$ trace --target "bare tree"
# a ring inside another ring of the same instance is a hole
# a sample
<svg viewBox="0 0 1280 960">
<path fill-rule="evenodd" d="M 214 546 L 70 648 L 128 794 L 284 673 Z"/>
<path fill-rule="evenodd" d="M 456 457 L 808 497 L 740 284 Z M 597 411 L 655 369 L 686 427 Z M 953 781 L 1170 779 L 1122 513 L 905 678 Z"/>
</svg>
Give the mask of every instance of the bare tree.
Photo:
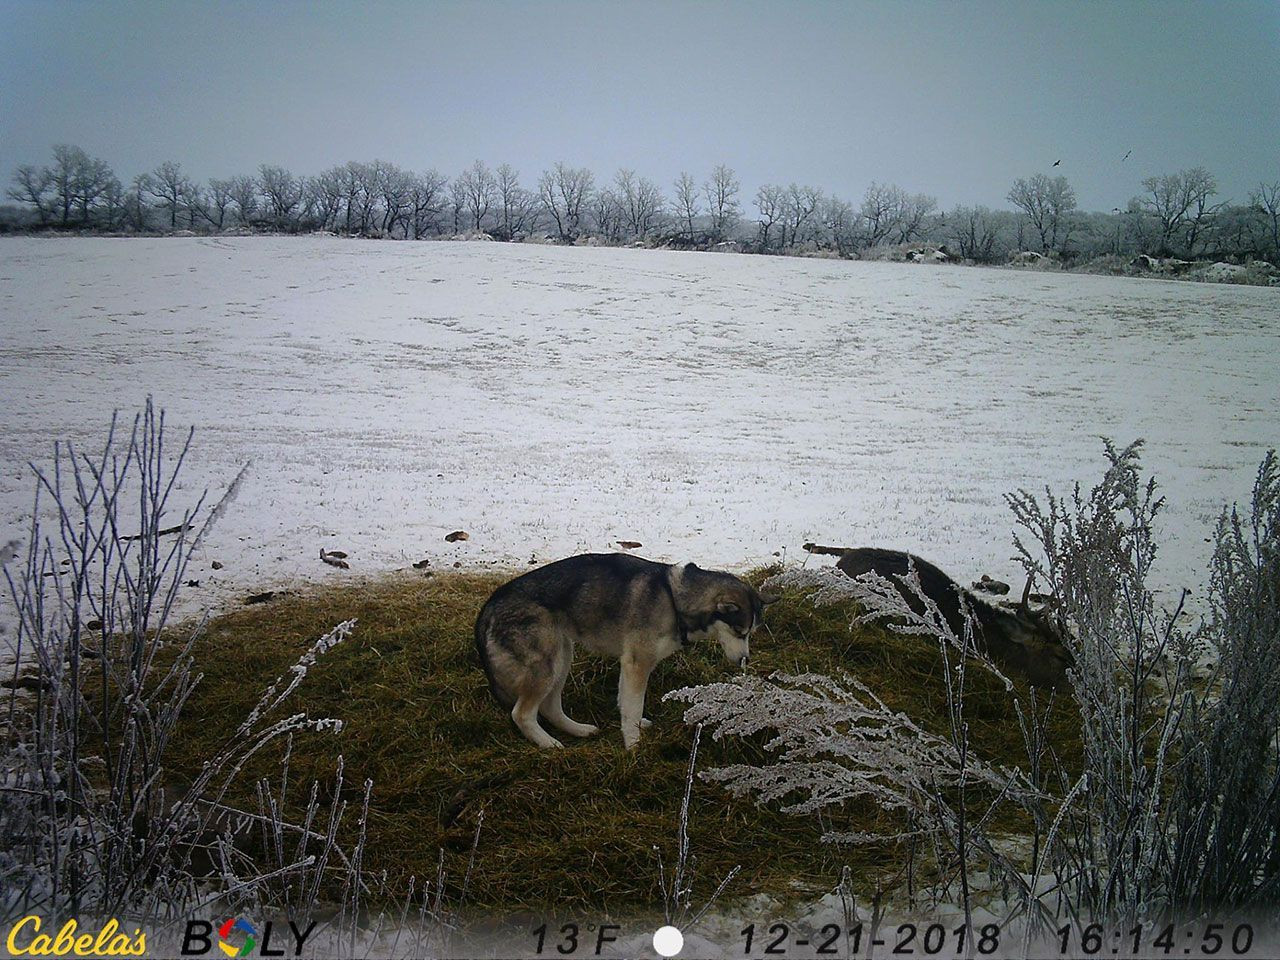
<svg viewBox="0 0 1280 960">
<path fill-rule="evenodd" d="M 232 203 L 232 181 L 214 178 L 209 180 L 208 186 L 207 199 L 204 210 L 206 218 L 216 231 L 221 231 L 224 227 L 227 213 Z"/>
<path fill-rule="evenodd" d="M 249 226 L 257 216 L 258 202 L 258 189 L 256 181 L 252 177 L 241 175 L 232 178 L 229 182 L 229 189 L 231 202 L 235 209 L 236 216 L 239 223 L 244 226 Z"/>
<path fill-rule="evenodd" d="M 741 186 L 732 169 L 722 163 L 714 169 L 711 178 L 703 187 L 711 222 L 710 229 L 713 240 L 720 241 L 727 239 L 740 219 L 741 213 L 738 197 Z"/>
<path fill-rule="evenodd" d="M 356 161 L 349 161 L 339 169 L 343 214 L 343 231 L 349 235 L 354 232 L 363 234 L 368 230 L 373 201 L 369 181 L 367 165 Z"/>
<path fill-rule="evenodd" d="M 268 212 L 277 231 L 286 229 L 294 225 L 294 213 L 302 199 L 302 186 L 296 177 L 284 168 L 265 164 L 259 167 L 260 190 L 267 204 Z"/>
<path fill-rule="evenodd" d="M 925 235 L 931 217 L 937 209 L 937 202 L 935 198 L 924 194 L 909 195 L 904 193 L 901 196 L 901 203 L 894 228 L 894 242 L 906 244 L 920 239 Z"/>
<path fill-rule="evenodd" d="M 1046 253 L 1059 247 L 1060 236 L 1064 247 L 1069 230 L 1068 217 L 1076 208 L 1076 197 L 1066 178 L 1062 176 L 1050 178 L 1043 174 L 1037 174 L 1030 178 L 1016 180 L 1007 198 L 1023 212 L 1040 237 L 1041 251 Z"/>
<path fill-rule="evenodd" d="M 292 218 L 294 222 L 307 221 L 350 234 L 365 236 L 418 237 L 420 226 L 415 209 L 419 184 L 416 176 L 393 163 L 377 160 L 368 163 L 353 161 L 326 170 L 303 185 L 301 211 Z M 432 200 L 439 185 L 433 183 Z"/>
<path fill-rule="evenodd" d="M 564 227 L 564 212 L 563 207 L 556 192 L 556 179 L 548 169 L 538 180 L 538 196 L 539 200 L 556 226 L 557 236 L 562 239 L 567 239 L 567 231 Z"/>
<path fill-rule="evenodd" d="M 373 166 L 373 174 L 376 187 L 382 206 L 381 232 L 387 236 L 393 236 L 398 228 L 406 238 L 410 233 L 409 218 L 413 180 L 412 175 L 393 164 L 376 160 Z"/>
<path fill-rule="evenodd" d="M 183 174 L 180 164 L 174 161 L 164 161 L 142 180 L 143 189 L 157 200 L 159 206 L 168 212 L 170 230 L 177 230 L 178 211 L 184 208 L 191 186 L 190 180 Z"/>
<path fill-rule="evenodd" d="M 336 167 L 325 170 L 307 182 L 303 200 L 304 216 L 308 217 L 322 229 L 329 230 L 337 227 L 337 219 L 343 203 L 343 188 L 344 178 L 342 168 Z"/>
<path fill-rule="evenodd" d="M 1228 254 L 1255 259 L 1266 257 L 1269 246 L 1269 232 L 1259 209 L 1251 204 L 1238 205 L 1223 205 L 1212 218 L 1208 229 L 1204 232 L 1201 247 L 1203 252 L 1215 257 Z"/>
<path fill-rule="evenodd" d="M 1265 237 L 1268 242 L 1270 254 L 1273 258 L 1280 256 L 1280 180 L 1269 184 L 1261 183 L 1250 195 L 1250 204 L 1262 217 L 1265 227 Z"/>
<path fill-rule="evenodd" d="M 822 192 L 816 188 L 791 183 L 787 189 L 784 198 L 782 224 L 783 231 L 781 246 L 786 247 L 794 247 L 809 241 L 812 237 L 815 226 L 815 215 L 822 200 Z"/>
<path fill-rule="evenodd" d="M 75 183 L 78 169 L 86 158 L 83 151 L 73 146 L 61 144 L 54 147 L 54 163 L 48 170 L 50 182 L 54 197 L 54 204 L 62 226 L 68 226 L 70 221 L 70 213 L 75 203 L 76 197 Z"/>
<path fill-rule="evenodd" d="M 626 235 L 636 238 L 645 238 L 659 227 L 664 201 L 660 190 L 655 183 L 643 177 L 637 177 L 634 171 L 625 168 L 619 170 L 615 178 L 616 197 L 623 214 Z"/>
<path fill-rule="evenodd" d="M 465 185 L 459 178 L 455 178 L 449 185 L 450 201 L 450 208 L 452 216 L 453 232 L 455 236 L 461 234 L 467 207 L 467 193 Z"/>
<path fill-rule="evenodd" d="M 756 204 L 760 214 L 758 222 L 758 242 L 761 250 L 767 252 L 771 245 L 771 236 L 774 227 L 784 222 L 786 207 L 786 189 L 780 186 L 766 184 L 757 189 Z"/>
<path fill-rule="evenodd" d="M 192 181 L 188 181 L 187 185 L 182 197 L 183 210 L 186 216 L 188 229 L 195 231 L 198 221 L 208 220 L 208 213 L 204 193 L 200 185 Z"/>
<path fill-rule="evenodd" d="M 7 191 L 9 198 L 34 205 L 42 226 L 56 219 L 60 226 L 67 227 L 75 223 L 85 227 L 91 223 L 105 194 L 119 184 L 109 165 L 103 160 L 91 157 L 78 147 L 63 144 L 53 147 L 53 164 L 40 169 L 27 165 L 20 166 L 15 173 L 15 187 Z"/>
<path fill-rule="evenodd" d="M 1194 254 L 1194 247 L 1208 219 L 1219 208 L 1209 204 L 1209 198 L 1217 192 L 1216 179 L 1204 167 L 1197 167 L 1176 173 L 1145 178 L 1141 183 L 1149 195 L 1139 199 L 1142 207 L 1159 221 L 1159 253 L 1171 252 L 1178 241 L 1186 252 Z"/>
<path fill-rule="evenodd" d="M 375 223 L 375 210 L 379 201 L 374 164 L 350 161 L 342 167 L 343 177 L 343 200 L 345 209 L 344 224 L 347 233 L 355 232 L 363 237 L 372 234 Z"/>
<path fill-rule="evenodd" d="M 494 201 L 497 187 L 493 174 L 482 161 L 477 159 L 474 164 L 461 174 L 454 182 L 463 199 L 464 206 L 470 217 L 472 228 L 478 231 L 484 229 L 484 222 L 490 208 Z"/>
<path fill-rule="evenodd" d="M 103 160 L 90 157 L 76 147 L 74 151 L 76 165 L 73 172 L 72 187 L 73 196 L 79 211 L 79 222 L 85 225 L 89 224 L 95 209 L 104 195 L 116 179 L 109 165 Z"/>
<path fill-rule="evenodd" d="M 587 168 L 573 168 L 560 161 L 551 170 L 544 173 L 539 181 L 539 195 L 541 203 L 555 224 L 559 238 L 565 242 L 573 242 L 581 232 L 583 207 L 594 186 L 593 174 Z"/>
<path fill-rule="evenodd" d="M 143 195 L 150 192 L 150 175 L 143 174 L 135 177 L 125 199 L 125 205 L 122 217 L 126 224 L 136 231 L 141 232 L 148 228 L 148 207 Z"/>
<path fill-rule="evenodd" d="M 642 238 L 648 237 L 662 229 L 666 216 L 666 200 L 659 186 L 654 181 L 641 177 L 638 182 L 635 208 L 634 225 L 636 234 Z"/>
<path fill-rule="evenodd" d="M 509 163 L 504 163 L 497 168 L 495 178 L 497 200 L 499 207 L 499 222 L 498 231 L 502 239 L 511 240 L 524 225 L 522 221 L 526 220 L 529 207 L 527 192 L 520 187 L 518 172 Z"/>
<path fill-rule="evenodd" d="M 366 236 L 372 236 L 376 221 L 376 211 L 379 200 L 375 165 L 368 163 L 358 163 L 353 166 L 356 187 L 354 195 L 360 234 Z"/>
<path fill-rule="evenodd" d="M 415 177 L 412 183 L 410 194 L 412 234 L 415 240 L 440 231 L 441 218 L 445 210 L 447 178 L 433 169 Z"/>
<path fill-rule="evenodd" d="M 581 228 L 582 216 L 582 207 L 594 189 L 594 176 L 588 168 L 569 169 L 562 164 L 557 164 L 557 180 L 559 192 L 563 200 L 568 224 L 575 237 Z"/>
<path fill-rule="evenodd" d="M 353 164 L 349 162 L 333 169 L 329 172 L 334 177 L 338 198 L 338 212 L 334 218 L 334 229 L 349 235 L 352 231 L 356 213 L 355 193 L 358 188 L 359 178 L 353 170 Z"/>
<path fill-rule="evenodd" d="M 1160 228 L 1154 219 L 1144 207 L 1140 198 L 1134 197 L 1129 201 L 1123 214 L 1125 234 L 1125 244 L 1127 248 L 1139 251 L 1155 249 L 1157 245 L 1156 237 Z M 1020 223 L 1026 222 L 1020 219 Z"/>
<path fill-rule="evenodd" d="M 625 202 L 620 195 L 611 189 L 606 188 L 595 192 L 592 196 L 590 205 L 596 233 L 607 242 L 614 243 L 620 242 L 626 234 L 628 217 Z"/>
<path fill-rule="evenodd" d="M 101 208 L 103 225 L 108 229 L 116 229 L 123 221 L 126 215 L 128 199 L 128 195 L 118 178 L 112 176 L 104 189 L 101 197 L 102 203 Z"/>
<path fill-rule="evenodd" d="M 700 213 L 697 184 L 687 172 L 682 172 L 674 184 L 676 213 L 682 225 L 682 233 L 692 241 L 694 234 L 694 220 Z"/>
<path fill-rule="evenodd" d="M 515 170 L 504 164 L 506 183 L 499 177 L 499 201 L 502 213 L 504 239 L 512 240 L 519 239 L 538 228 L 542 206 L 538 196 L 518 185 L 518 177 Z"/>
<path fill-rule="evenodd" d="M 866 191 L 859 212 L 862 223 L 861 242 L 864 247 L 873 247 L 887 241 L 896 227 L 904 205 L 905 193 L 896 185 L 881 185 L 873 182 Z"/>
<path fill-rule="evenodd" d="M 53 216 L 54 206 L 51 195 L 52 175 L 48 168 L 37 168 L 31 165 L 20 165 L 14 173 L 15 186 L 7 190 L 7 196 L 16 201 L 33 205 L 42 226 L 47 225 Z"/>
<path fill-rule="evenodd" d="M 991 262 L 995 257 L 994 253 L 998 229 L 996 221 L 991 210 L 983 206 L 957 207 L 949 214 L 949 237 L 955 243 L 962 258 L 983 262 Z"/>
<path fill-rule="evenodd" d="M 617 231 L 618 237 L 608 239 L 621 239 L 624 233 L 631 236 L 637 236 L 638 232 L 635 225 L 638 188 L 636 175 L 633 170 L 624 168 L 619 170 L 615 177 L 614 184 L 617 190 L 611 194 L 620 214 L 621 226 Z M 598 201 L 596 205 L 598 211 L 599 205 Z"/>
<path fill-rule="evenodd" d="M 822 204 L 819 214 L 819 222 L 825 237 L 825 243 L 842 257 L 850 255 L 856 248 L 857 231 L 859 219 L 851 204 L 832 195 Z"/>
</svg>

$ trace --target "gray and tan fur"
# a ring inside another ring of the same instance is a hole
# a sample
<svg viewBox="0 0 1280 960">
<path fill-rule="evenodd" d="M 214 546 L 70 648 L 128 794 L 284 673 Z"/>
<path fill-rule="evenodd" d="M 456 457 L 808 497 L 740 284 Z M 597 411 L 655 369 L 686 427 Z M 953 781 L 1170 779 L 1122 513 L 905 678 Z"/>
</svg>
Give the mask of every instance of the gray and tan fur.
<svg viewBox="0 0 1280 960">
<path fill-rule="evenodd" d="M 618 700 L 624 745 L 632 750 L 649 721 L 642 717 L 648 679 L 655 665 L 693 640 L 714 636 L 729 662 L 745 667 L 749 654 L 749 637 L 761 620 L 764 601 L 751 586 L 732 574 L 701 569 L 692 563 L 668 565 L 625 554 L 585 554 L 557 561 L 523 575 L 499 587 L 482 607 L 475 626 L 475 643 L 494 698 L 509 708 L 517 728 L 539 748 L 557 748 L 563 745 L 540 726 L 539 716 L 564 733 L 583 738 L 599 732 L 596 726 L 574 721 L 563 712 L 562 693 L 577 645 L 621 662 Z"/>
<path fill-rule="evenodd" d="M 852 578 L 871 571 L 893 582 L 912 609 L 919 613 L 923 611 L 923 604 L 912 592 L 903 588 L 897 579 L 907 573 L 909 560 L 916 571 L 924 594 L 933 601 L 956 636 L 962 638 L 964 627 L 963 603 L 972 613 L 975 623 L 975 642 L 1000 665 L 1024 676 L 1034 685 L 1054 687 L 1063 682 L 1073 659 L 1054 616 L 1047 609 L 1033 610 L 1029 604 L 1031 581 L 1027 582 L 1021 601 L 1015 608 L 995 605 L 973 594 L 928 561 L 907 552 L 875 548 L 841 548 L 804 544 L 807 552 L 840 556 L 836 566 Z"/>
</svg>

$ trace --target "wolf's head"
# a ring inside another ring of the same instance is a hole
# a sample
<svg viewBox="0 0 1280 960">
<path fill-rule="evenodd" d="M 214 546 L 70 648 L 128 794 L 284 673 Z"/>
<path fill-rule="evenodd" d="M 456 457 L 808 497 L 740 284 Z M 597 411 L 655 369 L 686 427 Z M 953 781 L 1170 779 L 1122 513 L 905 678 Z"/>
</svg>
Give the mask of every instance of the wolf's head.
<svg viewBox="0 0 1280 960">
<path fill-rule="evenodd" d="M 719 643 L 727 660 L 744 667 L 750 655 L 749 643 L 751 634 L 762 622 L 764 607 L 775 599 L 762 597 L 752 586 L 734 575 L 725 572 L 704 570 L 691 563 L 673 565 L 670 573 L 672 590 L 678 612 L 691 640 L 712 637 Z"/>
<path fill-rule="evenodd" d="M 1039 609 L 1032 609 L 1028 603 L 1029 583 L 1017 608 L 995 608 L 988 605 L 986 611 L 979 612 L 979 619 L 983 621 L 985 638 L 990 650 L 996 657 L 1013 666 L 1029 678 L 1033 684 L 1054 687 L 1062 683 L 1074 662 L 1067 636 L 1053 612 L 1051 603 Z"/>
</svg>

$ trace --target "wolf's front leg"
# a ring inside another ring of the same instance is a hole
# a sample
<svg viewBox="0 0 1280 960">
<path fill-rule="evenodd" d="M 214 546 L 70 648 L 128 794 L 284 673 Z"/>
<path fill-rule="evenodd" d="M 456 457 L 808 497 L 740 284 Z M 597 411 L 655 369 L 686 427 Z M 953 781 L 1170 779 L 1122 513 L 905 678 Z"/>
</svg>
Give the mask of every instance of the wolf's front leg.
<svg viewBox="0 0 1280 960">
<path fill-rule="evenodd" d="M 644 699 L 649 677 L 654 665 L 653 660 L 625 652 L 622 658 L 618 698 L 623 741 L 627 750 L 634 749 L 639 739 L 643 717 Z"/>
</svg>

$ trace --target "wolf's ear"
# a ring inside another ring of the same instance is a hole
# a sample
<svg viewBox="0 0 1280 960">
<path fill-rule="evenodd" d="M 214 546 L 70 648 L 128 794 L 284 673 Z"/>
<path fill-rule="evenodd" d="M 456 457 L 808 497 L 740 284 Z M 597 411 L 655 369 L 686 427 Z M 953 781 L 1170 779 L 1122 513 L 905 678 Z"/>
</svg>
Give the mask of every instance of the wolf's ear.
<svg viewBox="0 0 1280 960">
<path fill-rule="evenodd" d="M 726 601 L 722 601 L 717 604 L 717 611 L 722 614 L 730 614 L 738 612 L 740 609 L 739 605 L 733 602 Z"/>
<path fill-rule="evenodd" d="M 761 602 L 762 606 L 767 606 L 781 599 L 779 595 L 765 594 L 759 594 L 759 598 Z"/>
</svg>

